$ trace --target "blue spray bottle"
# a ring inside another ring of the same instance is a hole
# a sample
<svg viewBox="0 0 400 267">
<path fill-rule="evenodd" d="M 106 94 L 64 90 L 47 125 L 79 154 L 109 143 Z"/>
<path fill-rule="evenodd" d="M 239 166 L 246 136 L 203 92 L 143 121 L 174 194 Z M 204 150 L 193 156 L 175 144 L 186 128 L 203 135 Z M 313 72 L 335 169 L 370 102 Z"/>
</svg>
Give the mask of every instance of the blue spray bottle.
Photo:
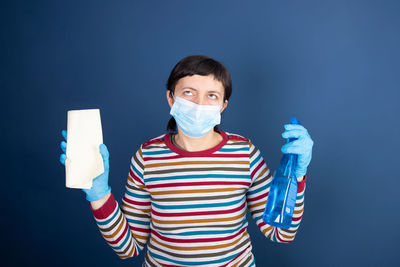
<svg viewBox="0 0 400 267">
<path fill-rule="evenodd" d="M 290 228 L 296 201 L 297 193 L 297 178 L 295 175 L 295 169 L 298 155 L 294 154 L 284 154 L 281 160 L 278 168 L 274 173 L 269 193 L 266 204 L 266 207 L 263 216 L 263 221 L 268 224 L 277 227 L 286 229 Z M 302 125 L 294 116 L 290 120 L 290 124 L 295 124 Z M 288 143 L 297 139 L 295 138 L 289 138 Z"/>
</svg>

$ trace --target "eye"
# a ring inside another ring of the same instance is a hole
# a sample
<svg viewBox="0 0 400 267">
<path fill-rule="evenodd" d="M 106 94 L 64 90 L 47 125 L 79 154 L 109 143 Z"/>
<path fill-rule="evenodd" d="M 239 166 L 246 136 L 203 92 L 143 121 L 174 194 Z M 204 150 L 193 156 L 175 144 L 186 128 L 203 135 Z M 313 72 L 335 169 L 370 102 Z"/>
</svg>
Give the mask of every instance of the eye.
<svg viewBox="0 0 400 267">
<path fill-rule="evenodd" d="M 183 94 L 186 95 L 192 95 L 192 92 L 190 91 L 184 91 Z"/>
<path fill-rule="evenodd" d="M 209 94 L 209 97 L 212 99 L 217 99 L 217 95 L 215 94 Z"/>
</svg>

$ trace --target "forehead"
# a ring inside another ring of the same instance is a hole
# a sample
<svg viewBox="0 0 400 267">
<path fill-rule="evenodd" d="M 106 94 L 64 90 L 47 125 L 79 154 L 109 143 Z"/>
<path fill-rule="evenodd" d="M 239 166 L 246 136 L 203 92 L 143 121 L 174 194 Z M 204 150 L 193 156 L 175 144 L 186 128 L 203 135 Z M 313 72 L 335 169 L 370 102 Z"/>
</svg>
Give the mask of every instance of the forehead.
<svg viewBox="0 0 400 267">
<path fill-rule="evenodd" d="M 180 79 L 179 80 L 176 85 L 176 90 L 181 90 L 185 88 L 186 87 L 190 87 L 197 90 L 202 91 L 215 91 L 220 92 L 222 95 L 224 91 L 223 83 L 219 81 L 214 78 L 214 75 L 211 74 L 207 76 L 198 75 L 186 76 Z"/>
</svg>

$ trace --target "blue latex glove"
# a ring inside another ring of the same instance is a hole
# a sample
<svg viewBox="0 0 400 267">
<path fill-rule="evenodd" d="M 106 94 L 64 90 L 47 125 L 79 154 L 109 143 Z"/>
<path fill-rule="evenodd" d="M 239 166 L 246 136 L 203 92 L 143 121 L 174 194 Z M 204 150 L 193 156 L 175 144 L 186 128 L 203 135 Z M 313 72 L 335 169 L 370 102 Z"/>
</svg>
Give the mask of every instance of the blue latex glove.
<svg viewBox="0 0 400 267">
<path fill-rule="evenodd" d="M 283 145 L 281 149 L 282 153 L 288 154 L 289 153 L 298 155 L 298 160 L 296 165 L 295 174 L 298 178 L 306 174 L 308 166 L 311 160 L 312 154 L 313 141 L 307 131 L 302 125 L 290 124 L 284 124 L 285 131 L 281 134 L 283 138 L 298 138 L 298 139 Z"/>
<path fill-rule="evenodd" d="M 98 200 L 102 198 L 110 192 L 111 192 L 111 188 L 108 184 L 109 168 L 109 153 L 107 148 L 105 144 L 100 144 L 99 149 L 103 159 L 104 169 L 104 173 L 96 177 L 92 182 L 92 187 L 89 189 L 82 189 L 86 194 L 86 199 L 89 201 L 94 201 Z M 67 131 L 63 129 L 62 134 L 65 140 L 61 142 L 61 148 L 64 153 L 66 153 L 66 149 L 67 143 L 65 142 L 67 139 Z M 66 154 L 61 154 L 60 158 L 60 162 L 65 166 Z"/>
</svg>

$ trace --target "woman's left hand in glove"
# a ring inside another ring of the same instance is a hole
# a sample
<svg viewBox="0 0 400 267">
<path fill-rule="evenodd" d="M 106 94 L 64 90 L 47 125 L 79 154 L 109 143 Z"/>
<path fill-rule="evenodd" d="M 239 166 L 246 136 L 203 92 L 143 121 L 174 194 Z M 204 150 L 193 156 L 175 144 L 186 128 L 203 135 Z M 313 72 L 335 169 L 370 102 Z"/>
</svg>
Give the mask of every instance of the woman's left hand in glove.
<svg viewBox="0 0 400 267">
<path fill-rule="evenodd" d="M 301 125 L 293 124 L 284 124 L 285 131 L 281 134 L 283 138 L 297 138 L 297 140 L 292 141 L 282 146 L 281 151 L 286 154 L 289 153 L 298 155 L 298 159 L 296 167 L 295 172 L 296 177 L 299 178 L 305 175 L 307 171 L 307 168 L 311 160 L 312 154 L 312 148 L 314 143 L 309 134 L 306 128 Z"/>
</svg>

